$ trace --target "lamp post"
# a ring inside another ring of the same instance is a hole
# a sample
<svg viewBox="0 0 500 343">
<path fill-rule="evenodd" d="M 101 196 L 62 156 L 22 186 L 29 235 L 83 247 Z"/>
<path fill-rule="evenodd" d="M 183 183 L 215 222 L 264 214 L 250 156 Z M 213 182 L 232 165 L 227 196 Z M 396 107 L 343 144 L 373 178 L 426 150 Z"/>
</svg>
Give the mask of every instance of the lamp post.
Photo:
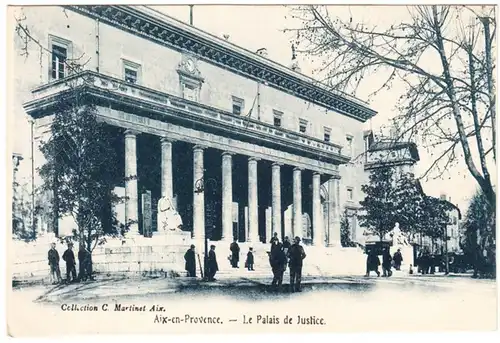
<svg viewBox="0 0 500 343">
<path fill-rule="evenodd" d="M 320 186 L 322 192 L 324 193 L 327 205 L 327 217 L 326 234 L 328 245 L 330 242 L 330 200 L 329 193 L 327 188 L 324 184 Z"/>
</svg>

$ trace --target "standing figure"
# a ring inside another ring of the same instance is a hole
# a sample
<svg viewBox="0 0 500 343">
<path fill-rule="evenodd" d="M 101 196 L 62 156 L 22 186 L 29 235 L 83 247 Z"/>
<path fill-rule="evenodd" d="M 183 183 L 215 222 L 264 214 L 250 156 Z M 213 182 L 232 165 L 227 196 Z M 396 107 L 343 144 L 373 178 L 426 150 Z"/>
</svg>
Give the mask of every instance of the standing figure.
<svg viewBox="0 0 500 343">
<path fill-rule="evenodd" d="M 393 257 L 394 263 L 394 265 L 395 269 L 399 271 L 402 263 L 403 259 L 400 249 L 398 249 L 396 253 L 395 253 Z"/>
<path fill-rule="evenodd" d="M 185 262 L 185 270 L 187 271 L 188 277 L 196 277 L 196 265 L 195 250 L 195 246 L 191 245 L 189 249 L 186 252 L 184 256 Z"/>
<path fill-rule="evenodd" d="M 284 239 L 283 244 L 283 248 L 286 255 L 288 256 L 288 250 L 290 249 L 291 245 L 290 241 L 289 240 L 289 239 L 287 235 Z"/>
<path fill-rule="evenodd" d="M 55 243 L 51 243 L 51 247 L 48 252 L 48 263 L 50 267 L 50 282 L 52 283 L 56 283 L 56 278 L 58 283 L 62 282 L 61 281 L 61 275 L 59 265 L 60 257 L 57 250 L 56 249 L 56 245 Z"/>
<path fill-rule="evenodd" d="M 78 253 L 79 269 L 79 274 L 78 279 L 84 281 L 85 281 L 92 275 L 89 275 L 89 257 L 90 253 L 86 250 L 83 244 L 80 244 Z"/>
<path fill-rule="evenodd" d="M 75 257 L 72 248 L 73 248 L 73 244 L 72 243 L 68 243 L 68 248 L 63 254 L 62 258 L 66 263 L 66 282 L 72 282 L 76 281 L 77 278 L 76 267 Z M 70 274 L 72 277 L 71 281 L 70 279 Z"/>
<path fill-rule="evenodd" d="M 391 270 L 392 264 L 391 266 L 392 260 L 392 258 L 389 251 L 389 248 L 387 248 L 383 250 L 382 261 L 383 276 L 385 277 L 389 277 L 392 276 L 392 272 Z"/>
<path fill-rule="evenodd" d="M 218 266 L 215 251 L 215 245 L 210 245 L 210 250 L 208 254 L 206 276 L 207 274 L 208 281 L 215 281 L 214 277 L 216 273 L 218 270 Z"/>
<path fill-rule="evenodd" d="M 275 244 L 279 242 L 278 233 L 276 232 L 274 232 L 273 236 L 270 241 L 271 247 L 271 248 L 275 247 Z"/>
<path fill-rule="evenodd" d="M 253 248 L 251 247 L 250 246 L 249 251 L 247 254 L 246 266 L 249 271 L 254 271 L 253 267 L 254 265 L 254 261 Z"/>
<path fill-rule="evenodd" d="M 378 277 L 379 275 L 380 277 L 380 271 L 379 273 L 378 267 L 380 266 L 380 262 L 379 258 L 375 249 L 371 249 L 368 254 L 367 256 L 366 269 L 366 275 L 364 276 L 368 277 L 369 276 L 371 271 L 375 271 Z"/>
<path fill-rule="evenodd" d="M 273 275 L 272 287 L 281 287 L 283 279 L 283 275 L 286 269 L 287 259 L 286 255 L 283 248 L 282 244 L 278 242 L 275 247 L 271 250 L 270 257 L 270 261 L 272 269 Z"/>
<path fill-rule="evenodd" d="M 231 256 L 231 264 L 233 268 L 238 268 L 238 267 L 240 248 L 238 244 L 236 239 L 234 239 L 233 244 L 232 242 L 230 246 Z"/>
<path fill-rule="evenodd" d="M 303 248 L 300 244 L 301 239 L 297 236 L 294 240 L 294 244 L 290 248 L 288 251 L 289 262 L 290 272 L 290 287 L 292 292 L 301 292 L 301 278 L 302 272 L 303 260 L 306 256 L 305 252 Z"/>
</svg>

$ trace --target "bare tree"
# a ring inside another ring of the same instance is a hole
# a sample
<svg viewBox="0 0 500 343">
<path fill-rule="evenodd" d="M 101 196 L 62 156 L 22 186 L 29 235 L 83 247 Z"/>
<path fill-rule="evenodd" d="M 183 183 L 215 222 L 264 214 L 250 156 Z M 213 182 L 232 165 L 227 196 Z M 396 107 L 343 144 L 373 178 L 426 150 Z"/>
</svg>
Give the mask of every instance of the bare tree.
<svg viewBox="0 0 500 343">
<path fill-rule="evenodd" d="M 398 114 L 395 119 L 399 128 L 398 139 L 419 139 L 430 152 L 434 161 L 422 177 L 434 172 L 434 177 L 441 177 L 443 172 L 462 160 L 485 194 L 490 206 L 495 209 L 496 195 L 492 184 L 489 167 L 492 163 L 496 169 L 496 126 L 494 64 L 496 21 L 494 7 L 436 6 L 416 6 L 407 8 L 407 18 L 401 18 L 401 22 L 384 27 L 370 26 L 356 19 L 351 9 L 344 19 L 332 14 L 327 6 L 301 6 L 292 8 L 293 17 L 301 22 L 300 27 L 285 30 L 294 33 L 294 41 L 298 52 L 309 58 L 323 61 L 315 72 L 321 75 L 321 81 L 336 90 L 354 94 L 369 76 L 372 83 L 376 74 L 380 83 L 370 92 L 370 97 L 375 96 L 382 90 L 390 90 L 397 81 L 405 86 L 397 104 Z"/>
</svg>

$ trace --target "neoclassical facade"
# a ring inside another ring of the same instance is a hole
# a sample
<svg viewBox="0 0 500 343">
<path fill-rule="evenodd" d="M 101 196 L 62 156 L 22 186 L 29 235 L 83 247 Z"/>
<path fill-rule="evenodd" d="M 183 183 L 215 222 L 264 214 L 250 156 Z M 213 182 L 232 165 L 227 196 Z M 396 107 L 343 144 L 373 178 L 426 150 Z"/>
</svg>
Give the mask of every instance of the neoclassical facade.
<svg viewBox="0 0 500 343">
<path fill-rule="evenodd" d="M 230 240 L 237 239 L 242 242 L 267 242 L 275 231 L 281 236 L 302 236 L 307 243 L 319 246 L 336 246 L 340 244 L 340 217 L 346 197 L 353 203 L 361 200 L 360 190 L 363 179 L 363 167 L 347 166 L 350 160 L 364 150 L 362 124 L 377 113 L 357 99 L 333 92 L 297 71 L 274 62 L 261 53 L 254 53 L 143 6 L 67 6 L 23 10 L 29 24 L 33 27 L 32 32 L 46 49 L 31 45 L 31 57 L 16 64 L 16 76 L 28 78 L 17 87 L 24 112 L 36 122 L 38 140 L 49 135 L 50 116 L 56 109 L 58 95 L 80 89 L 97 106 L 99 118 L 109 125 L 120 160 L 113 169 L 119 170 L 116 191 L 126 196 L 124 207 L 111 209 L 124 217 L 120 220 L 133 223 L 128 234 L 137 235 L 162 230 L 155 217 L 162 206 L 173 206 L 182 217 L 183 229 L 194 239 Z M 84 55 L 89 58 L 82 71 L 74 72 L 66 62 Z M 37 151 L 34 156 L 35 165 L 43 165 L 43 157 Z"/>
</svg>

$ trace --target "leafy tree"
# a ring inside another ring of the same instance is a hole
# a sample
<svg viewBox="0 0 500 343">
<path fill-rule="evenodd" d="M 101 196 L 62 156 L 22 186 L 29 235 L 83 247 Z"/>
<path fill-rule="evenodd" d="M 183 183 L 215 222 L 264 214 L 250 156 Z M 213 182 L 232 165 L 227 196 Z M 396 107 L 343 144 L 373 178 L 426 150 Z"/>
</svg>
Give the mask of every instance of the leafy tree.
<svg viewBox="0 0 500 343">
<path fill-rule="evenodd" d="M 461 243 L 461 247 L 470 262 L 471 261 L 474 268 L 474 276 L 478 276 L 478 274 L 486 274 L 495 275 L 496 259 L 495 248 L 496 250 L 496 238 L 495 215 L 488 203 L 484 194 L 479 189 L 472 199 L 470 203 L 464 219 L 463 226 L 465 230 L 464 236 Z"/>
<path fill-rule="evenodd" d="M 438 239 L 444 239 L 445 230 L 449 222 L 448 210 L 451 210 L 451 204 L 444 200 L 430 196 L 425 196 L 423 206 L 423 215 L 419 223 L 419 231 L 423 236 L 427 236 L 434 242 Z"/>
<path fill-rule="evenodd" d="M 71 215 L 75 221 L 77 227 L 72 231 L 75 238 L 91 253 L 97 245 L 105 242 L 104 235 L 120 235 L 120 228 L 103 219 L 103 209 L 122 200 L 112 192 L 116 184 L 117 178 L 117 158 L 113 145 L 113 134 L 107 129 L 105 124 L 97 119 L 97 109 L 95 104 L 86 96 L 85 87 L 80 87 L 68 81 L 69 91 L 58 95 L 56 108 L 51 125 L 51 136 L 47 142 L 41 142 L 40 149 L 47 161 L 39 170 L 46 190 L 53 192 L 53 210 L 56 214 L 56 218 L 67 215 Z"/>
<path fill-rule="evenodd" d="M 496 111 L 494 59 L 496 26 L 495 6 L 411 6 L 401 10 L 401 18 L 396 18 L 396 22 L 375 26 L 363 21 L 363 7 L 336 8 L 330 12 L 328 6 L 308 5 L 293 8 L 292 15 L 303 24 L 298 28 L 287 30 L 294 33 L 293 40 L 297 53 L 304 55 L 314 63 L 319 60 L 315 74 L 320 75 L 323 83 L 336 90 L 355 94 L 359 87 L 372 87 L 370 97 L 397 86 L 402 91 L 397 105 L 400 115 L 395 118 L 401 130 L 396 140 L 416 136 L 427 147 L 433 160 L 424 176 L 432 172 L 437 172 L 434 176 L 439 177 L 454 164 L 460 162 L 465 164 L 470 174 L 476 181 L 492 209 L 496 209 L 496 195 L 490 175 L 490 167 L 496 168 Z M 366 77 L 378 73 L 380 77 Z"/>
<path fill-rule="evenodd" d="M 343 213 L 342 219 L 341 217 L 340 227 L 341 243 L 342 247 L 353 247 L 357 245 L 352 241 L 351 236 L 349 220 L 347 210 Z"/>
</svg>

